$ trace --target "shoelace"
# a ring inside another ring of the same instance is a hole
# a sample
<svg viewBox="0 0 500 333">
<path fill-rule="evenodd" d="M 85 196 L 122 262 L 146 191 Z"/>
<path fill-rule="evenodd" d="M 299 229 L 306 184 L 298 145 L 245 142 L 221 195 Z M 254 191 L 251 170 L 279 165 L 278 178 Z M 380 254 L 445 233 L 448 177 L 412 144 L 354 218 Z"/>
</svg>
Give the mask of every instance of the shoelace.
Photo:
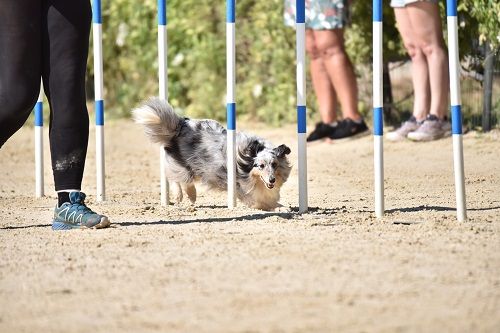
<svg viewBox="0 0 500 333">
<path fill-rule="evenodd" d="M 72 211 L 75 207 L 76 205 L 76 210 L 78 214 L 83 214 L 84 216 L 90 214 L 97 214 L 89 208 L 82 202 L 78 202 L 76 203 L 72 203 L 70 208 L 69 211 Z"/>
<path fill-rule="evenodd" d="M 422 123 L 421 128 L 425 129 L 427 128 L 431 128 L 435 125 L 433 124 L 437 124 L 439 120 L 429 119 L 427 119 Z"/>
</svg>

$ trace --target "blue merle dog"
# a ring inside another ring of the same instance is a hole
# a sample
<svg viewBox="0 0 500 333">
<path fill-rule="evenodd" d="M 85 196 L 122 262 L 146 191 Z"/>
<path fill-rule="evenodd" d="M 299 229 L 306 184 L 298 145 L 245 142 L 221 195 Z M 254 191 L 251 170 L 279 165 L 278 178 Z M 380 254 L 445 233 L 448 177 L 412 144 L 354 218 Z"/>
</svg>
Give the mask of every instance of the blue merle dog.
<svg viewBox="0 0 500 333">
<path fill-rule="evenodd" d="M 227 190 L 227 172 L 226 159 L 227 133 L 225 128 L 215 120 L 200 120 L 185 118 L 177 115 L 167 102 L 158 98 L 152 98 L 132 111 L 135 122 L 143 126 L 146 134 L 151 142 L 159 144 L 164 147 L 166 159 L 166 175 L 169 182 L 173 182 L 172 189 L 175 201 L 181 202 L 184 191 L 193 205 L 196 200 L 196 194 L 195 181 L 199 181 L 210 189 Z M 270 143 L 259 137 L 237 132 L 236 137 L 236 191 L 238 199 L 250 207 L 270 211 L 279 207 L 280 189 L 289 176 L 291 170 L 291 166 L 286 155 L 290 154 L 290 149 L 285 144 L 275 147 Z"/>
</svg>

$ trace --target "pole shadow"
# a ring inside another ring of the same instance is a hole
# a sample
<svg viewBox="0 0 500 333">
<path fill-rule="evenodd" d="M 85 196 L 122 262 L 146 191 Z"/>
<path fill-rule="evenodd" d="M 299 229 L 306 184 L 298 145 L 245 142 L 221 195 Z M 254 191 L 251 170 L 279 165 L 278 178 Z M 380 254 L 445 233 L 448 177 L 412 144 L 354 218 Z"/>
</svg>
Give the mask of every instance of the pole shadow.
<svg viewBox="0 0 500 333">
<path fill-rule="evenodd" d="M 30 225 L 16 226 L 12 226 L 0 227 L 0 230 L 15 230 L 19 229 L 38 228 L 42 228 L 51 227 L 51 224 L 41 224 L 37 225 Z"/>
<path fill-rule="evenodd" d="M 439 211 L 456 211 L 456 208 L 454 207 L 432 206 L 428 205 L 421 205 L 419 206 L 413 207 L 397 208 L 385 210 L 386 213 L 405 212 L 413 212 L 428 211 L 432 210 Z M 495 210 L 500 209 L 500 206 L 493 206 L 493 207 L 471 208 L 467 208 L 467 211 L 482 211 Z"/>
</svg>

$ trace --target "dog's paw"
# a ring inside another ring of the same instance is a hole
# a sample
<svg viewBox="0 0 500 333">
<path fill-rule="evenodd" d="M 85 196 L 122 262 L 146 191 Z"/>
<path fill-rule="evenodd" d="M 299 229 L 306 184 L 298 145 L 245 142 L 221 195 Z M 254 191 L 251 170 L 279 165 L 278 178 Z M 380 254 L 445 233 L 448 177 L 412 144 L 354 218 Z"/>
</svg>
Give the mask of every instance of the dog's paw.
<svg viewBox="0 0 500 333">
<path fill-rule="evenodd" d="M 194 205 L 190 205 L 185 208 L 186 212 L 190 212 L 191 213 L 196 211 L 197 210 L 195 206 Z"/>
<path fill-rule="evenodd" d="M 275 212 L 284 213 L 291 213 L 292 211 L 291 207 L 288 207 L 280 205 L 281 206 L 276 207 L 274 210 Z"/>
</svg>

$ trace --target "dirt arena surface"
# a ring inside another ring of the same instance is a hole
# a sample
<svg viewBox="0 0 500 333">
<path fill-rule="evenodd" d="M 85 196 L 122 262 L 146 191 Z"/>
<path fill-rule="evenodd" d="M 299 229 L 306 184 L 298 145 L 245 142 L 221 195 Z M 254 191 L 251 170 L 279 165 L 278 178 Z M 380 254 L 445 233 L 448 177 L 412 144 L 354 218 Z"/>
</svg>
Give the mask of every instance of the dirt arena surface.
<svg viewBox="0 0 500 333">
<path fill-rule="evenodd" d="M 233 212 L 225 208 L 226 194 L 200 191 L 196 211 L 184 206 L 159 207 L 159 149 L 148 143 L 140 128 L 128 121 L 117 121 L 106 124 L 106 172 L 107 202 L 95 203 L 95 144 L 92 130 L 83 190 L 88 194 L 88 206 L 109 216 L 114 224 L 108 229 L 65 232 L 53 232 L 49 226 L 55 201 L 47 138 L 45 156 L 46 198 L 34 199 L 34 141 L 32 128 L 23 128 L 0 151 L 0 332 L 500 332 L 500 135 L 498 131 L 485 135 L 472 132 L 464 136 L 464 144 L 468 222 L 456 222 L 451 138 L 423 144 L 409 142 L 385 143 L 386 217 L 378 221 L 373 214 L 373 143 L 371 135 L 354 141 L 316 144 L 308 148 L 309 213 L 301 215 L 296 213 L 298 202 L 295 126 L 238 128 L 264 136 L 276 144 L 285 143 L 292 148 L 291 159 L 294 165 L 291 177 L 282 190 L 282 204 L 291 207 L 292 213 L 268 213 L 239 206 Z"/>
</svg>

